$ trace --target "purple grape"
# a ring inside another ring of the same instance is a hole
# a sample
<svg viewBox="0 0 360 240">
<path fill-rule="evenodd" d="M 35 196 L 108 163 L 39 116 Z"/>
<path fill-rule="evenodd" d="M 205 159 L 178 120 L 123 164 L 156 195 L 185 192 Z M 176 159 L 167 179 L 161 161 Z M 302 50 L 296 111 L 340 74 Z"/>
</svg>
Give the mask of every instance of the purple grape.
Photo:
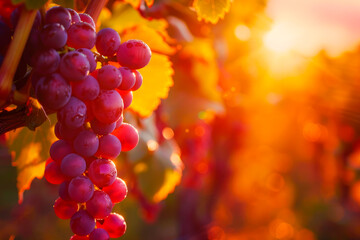
<svg viewBox="0 0 360 240">
<path fill-rule="evenodd" d="M 96 41 L 96 48 L 100 54 L 104 55 L 105 56 L 114 56 L 118 49 L 120 45 L 121 40 L 119 35 L 114 29 L 110 28 L 105 28 L 100 30 L 97 34 Z"/>
<path fill-rule="evenodd" d="M 133 70 L 133 71 L 135 75 L 135 80 L 136 78 L 134 86 L 129 90 L 134 91 L 138 90 L 141 86 L 143 81 L 143 78 L 139 71 L 135 70 Z"/>
<path fill-rule="evenodd" d="M 71 96 L 71 87 L 65 79 L 61 75 L 57 73 L 53 73 L 53 74 L 43 77 L 38 81 L 35 87 L 35 91 L 39 101 L 45 108 L 53 110 L 57 110 L 61 108 L 66 105 L 69 101 Z"/>
<path fill-rule="evenodd" d="M 46 165 L 44 173 L 44 177 L 49 183 L 54 184 L 60 184 L 64 181 L 66 180 L 66 176 L 62 174 L 60 167 L 56 162 L 52 161 L 50 161 L 50 163 Z"/>
<path fill-rule="evenodd" d="M 96 219 L 103 219 L 107 217 L 111 212 L 113 207 L 113 204 L 109 196 L 104 192 L 99 190 L 95 190 L 93 195 L 91 199 L 86 202 L 86 208 L 89 213 Z"/>
<path fill-rule="evenodd" d="M 90 75 L 88 75 L 84 80 L 76 82 L 73 83 L 72 88 L 72 95 L 84 101 L 94 100 L 99 94 L 100 92 L 100 87 L 98 82 L 95 78 Z"/>
<path fill-rule="evenodd" d="M 85 22 L 89 24 L 95 29 L 96 29 L 95 23 L 92 17 L 89 15 L 85 13 L 80 13 L 79 15 L 82 22 Z"/>
<path fill-rule="evenodd" d="M 73 82 L 84 80 L 89 73 L 90 65 L 88 60 L 87 59 L 86 55 L 76 51 L 72 51 L 65 54 L 61 59 L 59 68 L 60 72 L 64 77 L 70 81 L 75 81 Z"/>
<path fill-rule="evenodd" d="M 84 158 L 79 155 L 74 153 L 70 153 L 63 158 L 61 162 L 61 170 L 64 175 L 72 178 L 80 175 L 83 174 L 86 168 L 86 162 Z"/>
<path fill-rule="evenodd" d="M 86 117 L 86 111 L 87 109 L 85 103 L 75 97 L 71 97 L 67 104 L 57 112 L 57 114 L 58 120 L 68 128 L 73 129 L 79 128 L 84 124 Z"/>
<path fill-rule="evenodd" d="M 45 47 L 50 48 L 59 49 L 65 46 L 68 37 L 65 29 L 61 24 L 57 23 L 52 23 L 44 26 L 40 33 L 40 37 L 41 41 Z"/>
<path fill-rule="evenodd" d="M 32 65 L 35 71 L 43 75 L 46 75 L 52 73 L 56 71 L 59 65 L 60 61 L 60 56 L 56 50 L 51 48 L 39 52 L 32 57 Z"/>
<path fill-rule="evenodd" d="M 97 159 L 91 163 L 88 169 L 88 175 L 92 182 L 100 188 L 107 186 L 111 184 L 115 181 L 117 173 L 116 167 L 114 163 L 110 160 L 106 159 Z"/>
<path fill-rule="evenodd" d="M 99 145 L 99 140 L 96 134 L 94 133 L 90 130 L 85 130 L 81 132 L 80 132 L 76 138 L 75 139 L 73 144 L 75 151 L 79 154 L 84 157 L 89 157 L 93 155 L 97 152 Z"/>
<path fill-rule="evenodd" d="M 121 150 L 121 145 L 120 140 L 115 136 L 110 134 L 102 136 L 99 140 L 99 146 L 98 150 L 95 155 L 96 157 L 110 159 L 114 159 L 120 154 Z"/>
<path fill-rule="evenodd" d="M 68 193 L 71 199 L 76 202 L 81 203 L 88 201 L 92 197 L 94 190 L 94 185 L 90 179 L 88 177 L 84 176 L 80 176 L 73 178 L 70 182 L 68 188 Z"/>
<path fill-rule="evenodd" d="M 112 90 L 116 88 L 121 84 L 122 80 L 122 76 L 120 71 L 115 66 L 109 65 L 105 65 L 98 71 L 97 78 L 98 81 L 101 89 L 108 90 Z"/>
<path fill-rule="evenodd" d="M 105 229 L 100 228 L 96 228 L 98 229 L 95 229 L 91 232 L 89 236 L 89 240 L 110 240 L 110 237 L 108 233 Z"/>
<path fill-rule="evenodd" d="M 58 23 L 62 25 L 66 30 L 70 27 L 71 23 L 71 15 L 69 11 L 65 8 L 60 6 L 56 6 L 51 8 L 46 12 L 45 17 L 45 24 L 54 23 Z"/>
<path fill-rule="evenodd" d="M 70 8 L 67 8 L 67 9 L 69 12 L 71 16 L 71 24 L 73 24 L 81 21 L 79 14 L 74 10 Z"/>
<path fill-rule="evenodd" d="M 50 156 L 53 160 L 59 164 L 60 164 L 63 158 L 67 155 L 73 152 L 72 146 L 66 141 L 64 140 L 58 140 L 53 143 L 50 148 Z"/>
<path fill-rule="evenodd" d="M 84 236 L 89 234 L 94 230 L 96 223 L 94 218 L 85 210 L 80 210 L 74 214 L 71 218 L 70 223 L 70 227 L 73 233 L 80 236 Z"/>
<path fill-rule="evenodd" d="M 59 195 L 63 200 L 68 201 L 72 201 L 70 195 L 69 197 L 68 189 L 69 185 L 69 181 L 65 181 L 61 183 L 59 187 Z"/>
<path fill-rule="evenodd" d="M 91 121 L 91 127 L 94 132 L 95 133 L 101 135 L 105 135 L 110 133 L 115 130 L 116 124 L 115 122 L 108 124 L 103 123 L 99 121 L 96 118 Z"/>
<path fill-rule="evenodd" d="M 91 106 L 93 111 L 93 113 L 96 119 L 103 123 L 109 124 L 114 122 L 118 120 L 122 114 L 123 110 L 123 102 L 121 97 L 119 93 L 114 90 L 102 90 L 97 98 L 93 101 Z"/>
<path fill-rule="evenodd" d="M 69 128 L 59 122 L 57 122 L 59 135 L 61 136 L 61 139 L 63 139 L 67 141 L 72 142 L 79 133 L 80 132 L 84 129 L 83 126 L 73 129 L 75 128 Z"/>
<path fill-rule="evenodd" d="M 79 23 L 72 24 L 69 28 L 67 32 L 68 32 L 68 40 L 67 42 L 68 46 L 72 47 L 76 49 L 83 48 L 92 49 L 95 45 L 96 37 L 96 33 L 94 28 L 89 24 L 84 22 L 77 22 Z"/>
<path fill-rule="evenodd" d="M 94 55 L 92 51 L 86 48 L 81 48 L 76 50 L 77 51 L 84 54 L 87 58 L 89 62 L 90 66 L 90 73 L 94 71 L 95 70 L 97 65 Z"/>
<path fill-rule="evenodd" d="M 121 96 L 123 100 L 124 105 L 124 109 L 128 108 L 131 104 L 133 98 L 133 94 L 132 91 L 126 91 L 118 90 L 118 91 Z"/>
<path fill-rule="evenodd" d="M 130 90 L 135 84 L 136 80 L 136 76 L 134 72 L 130 69 L 126 67 L 120 67 L 119 69 L 121 73 L 122 77 L 122 81 L 119 87 L 117 88 L 120 90 Z"/>
<path fill-rule="evenodd" d="M 128 40 L 120 45 L 120 46 L 117 53 L 117 59 L 121 66 L 127 67 L 131 69 L 138 69 L 142 68 L 147 65 L 150 61 L 151 55 L 151 51 L 148 45 L 142 41 L 140 40 Z"/>
</svg>

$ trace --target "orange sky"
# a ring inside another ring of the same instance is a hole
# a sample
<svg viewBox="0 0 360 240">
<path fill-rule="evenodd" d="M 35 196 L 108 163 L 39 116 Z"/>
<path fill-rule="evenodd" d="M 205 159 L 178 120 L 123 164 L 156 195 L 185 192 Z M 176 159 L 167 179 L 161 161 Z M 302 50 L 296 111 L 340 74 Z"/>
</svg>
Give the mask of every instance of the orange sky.
<svg viewBox="0 0 360 240">
<path fill-rule="evenodd" d="M 307 56 L 312 56 L 318 53 L 322 49 L 326 49 L 330 56 L 336 56 L 345 51 L 354 49 L 360 41 L 360 0 L 269 0 L 267 8 L 268 15 L 274 20 L 272 28 L 265 38 L 265 45 L 274 51 L 283 52 L 290 50 L 294 50 Z"/>
</svg>

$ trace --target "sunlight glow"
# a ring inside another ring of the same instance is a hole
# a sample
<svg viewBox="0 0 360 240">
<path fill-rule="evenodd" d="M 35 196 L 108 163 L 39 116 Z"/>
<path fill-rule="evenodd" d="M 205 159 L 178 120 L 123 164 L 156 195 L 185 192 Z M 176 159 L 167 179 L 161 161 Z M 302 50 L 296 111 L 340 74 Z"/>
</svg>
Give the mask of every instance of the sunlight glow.
<svg viewBox="0 0 360 240">
<path fill-rule="evenodd" d="M 250 29 L 246 26 L 241 24 L 237 26 L 236 26 L 235 30 L 233 31 L 235 31 L 235 35 L 238 39 L 242 41 L 246 41 L 250 39 L 251 33 Z"/>
<path fill-rule="evenodd" d="M 278 25 L 274 25 L 272 29 L 264 36 L 264 43 L 267 48 L 272 51 L 279 53 L 283 53 L 287 52 L 293 48 L 295 44 L 296 39 L 296 35 L 295 31 L 291 32 L 286 24 L 276 24 Z"/>
</svg>

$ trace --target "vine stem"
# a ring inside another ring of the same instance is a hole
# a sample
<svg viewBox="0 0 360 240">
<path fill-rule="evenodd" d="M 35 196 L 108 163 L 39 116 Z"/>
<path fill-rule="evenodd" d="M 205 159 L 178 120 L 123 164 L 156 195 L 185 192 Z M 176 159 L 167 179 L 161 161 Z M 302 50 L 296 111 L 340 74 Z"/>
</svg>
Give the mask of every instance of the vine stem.
<svg viewBox="0 0 360 240">
<path fill-rule="evenodd" d="M 0 71 L 0 107 L 5 105 L 8 102 L 10 93 L 12 88 L 12 81 L 18 65 L 31 30 L 34 21 L 36 16 L 36 10 L 28 10 L 23 7 L 15 31 L 14 36 L 7 51 L 5 58 L 1 66 Z"/>
<path fill-rule="evenodd" d="M 91 0 L 85 11 L 85 13 L 89 14 L 93 19 L 95 23 L 96 23 L 101 11 L 108 1 L 109 0 Z"/>
</svg>

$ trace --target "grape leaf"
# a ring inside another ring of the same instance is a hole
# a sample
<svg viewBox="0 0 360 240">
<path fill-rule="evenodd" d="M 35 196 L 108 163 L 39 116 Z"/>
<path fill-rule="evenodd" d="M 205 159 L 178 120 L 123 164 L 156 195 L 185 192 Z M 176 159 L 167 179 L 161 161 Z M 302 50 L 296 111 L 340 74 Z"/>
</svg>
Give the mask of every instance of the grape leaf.
<svg viewBox="0 0 360 240">
<path fill-rule="evenodd" d="M 53 2 L 64 7 L 70 8 L 74 8 L 74 0 L 53 0 Z"/>
<path fill-rule="evenodd" d="M 12 3 L 15 4 L 24 3 L 27 9 L 38 9 L 42 7 L 47 1 L 48 0 L 12 0 Z"/>
<path fill-rule="evenodd" d="M 224 17 L 225 13 L 229 11 L 230 7 L 230 0 L 194 0 L 193 7 L 194 7 L 196 12 L 197 12 L 198 18 L 200 20 L 204 19 L 206 23 L 207 22 L 210 22 L 214 24 L 218 22 L 218 20 Z"/>
<path fill-rule="evenodd" d="M 50 118 L 51 123 L 48 121 L 43 124 L 34 131 L 32 131 L 25 127 L 7 133 L 7 145 L 12 156 L 12 165 L 17 168 L 17 184 L 19 200 L 20 204 L 23 199 L 23 195 L 24 191 L 30 188 L 31 183 L 34 178 L 42 178 L 44 173 L 45 163 L 49 156 L 49 151 L 51 143 L 56 140 L 56 138 L 53 132 L 53 128 L 56 122 L 56 116 L 54 113 Z"/>
<path fill-rule="evenodd" d="M 140 7 L 141 1 L 142 0 L 124 0 L 124 2 L 129 4 L 135 8 L 136 9 Z"/>
<path fill-rule="evenodd" d="M 140 129 L 139 133 L 140 139 L 138 145 L 134 150 L 129 152 L 129 159 L 133 165 L 133 168 L 139 182 L 139 187 L 142 193 L 152 202 L 158 202 L 166 198 L 168 194 L 174 191 L 174 189 L 180 182 L 182 174 L 183 165 L 179 155 L 178 147 L 173 139 L 165 140 L 160 143 L 158 143 L 158 131 L 155 125 L 155 121 L 154 114 L 148 118 L 141 120 L 141 124 L 144 128 Z M 154 151 L 149 151 L 148 143 L 155 142 L 159 144 Z"/>
</svg>

